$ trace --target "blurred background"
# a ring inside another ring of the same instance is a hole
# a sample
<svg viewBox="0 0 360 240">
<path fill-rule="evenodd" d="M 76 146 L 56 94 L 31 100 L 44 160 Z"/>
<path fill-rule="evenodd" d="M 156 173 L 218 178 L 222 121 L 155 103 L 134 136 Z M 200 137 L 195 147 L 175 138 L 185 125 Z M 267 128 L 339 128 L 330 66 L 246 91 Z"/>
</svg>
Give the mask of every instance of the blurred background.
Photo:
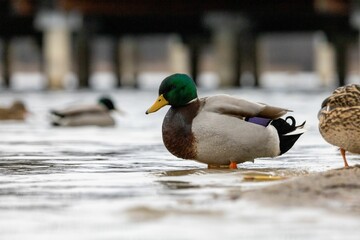
<svg viewBox="0 0 360 240">
<path fill-rule="evenodd" d="M 200 86 L 213 88 L 218 87 L 244 86 L 269 87 L 293 86 L 297 88 L 312 88 L 333 87 L 350 82 L 359 82 L 359 52 L 360 2 L 356 0 L 244 0 L 240 1 L 230 0 L 173 0 L 169 1 L 157 0 L 21 0 L 0 0 L 0 85 L 2 89 L 22 90 L 27 89 L 76 89 L 80 88 L 107 89 L 122 87 L 146 88 L 157 86 L 162 77 L 174 72 L 184 72 L 190 74 Z"/>
<path fill-rule="evenodd" d="M 317 114 L 323 101 L 336 86 L 360 81 L 360 1 L 352 0 L 6 0 L 0 0 L 0 104 L 23 101 L 23 107 L 0 108 L 0 117 L 7 119 L 17 114 L 17 120 L 0 121 L 0 239 L 72 240 L 111 239 L 235 240 L 242 239 L 306 239 L 311 240 L 348 239 L 358 240 L 360 234 L 358 185 L 349 182 L 345 184 L 332 182 L 319 189 L 320 183 L 299 186 L 291 190 L 282 187 L 279 196 L 304 196 L 294 202 L 270 200 L 268 205 L 245 197 L 248 190 L 260 190 L 264 187 L 305 176 L 343 167 L 339 150 L 324 141 L 319 132 Z M 146 116 L 145 112 L 156 98 L 158 86 L 164 77 L 175 72 L 189 73 L 199 86 L 199 96 L 223 93 L 292 110 L 298 124 L 306 121 L 306 132 L 288 153 L 276 158 L 262 158 L 241 164 L 238 171 L 223 169 L 207 169 L 206 165 L 192 161 L 185 161 L 170 154 L 163 144 L 161 126 L 166 110 Z M 119 110 L 124 110 L 125 114 L 111 113 L 116 125 L 107 127 L 88 126 L 60 128 L 62 122 L 53 122 L 54 110 L 85 104 L 86 110 L 103 95 L 111 97 Z M 285 180 L 268 182 L 245 180 L 254 175 L 259 176 L 275 176 Z M 359 155 L 347 155 L 351 167 L 360 163 Z"/>
</svg>

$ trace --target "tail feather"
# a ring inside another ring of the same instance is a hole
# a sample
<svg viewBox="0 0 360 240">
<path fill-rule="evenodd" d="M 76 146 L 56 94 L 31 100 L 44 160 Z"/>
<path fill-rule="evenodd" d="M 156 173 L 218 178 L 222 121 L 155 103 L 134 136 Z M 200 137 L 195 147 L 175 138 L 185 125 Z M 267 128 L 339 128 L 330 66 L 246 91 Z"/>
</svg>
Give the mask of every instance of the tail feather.
<svg viewBox="0 0 360 240">
<path fill-rule="evenodd" d="M 285 118 L 285 120 L 280 118 L 278 119 L 273 120 L 271 123 L 277 130 L 279 136 L 280 144 L 280 155 L 281 155 L 287 152 L 295 143 L 299 138 L 305 131 L 304 129 L 303 129 L 306 122 L 305 121 L 300 125 L 296 126 L 296 122 L 294 118 L 291 116 L 289 116 Z M 289 119 L 291 120 L 291 124 L 290 124 L 286 121 Z"/>
<path fill-rule="evenodd" d="M 51 114 L 58 117 L 62 118 L 66 116 L 65 115 L 55 110 L 51 110 L 50 113 Z"/>
</svg>

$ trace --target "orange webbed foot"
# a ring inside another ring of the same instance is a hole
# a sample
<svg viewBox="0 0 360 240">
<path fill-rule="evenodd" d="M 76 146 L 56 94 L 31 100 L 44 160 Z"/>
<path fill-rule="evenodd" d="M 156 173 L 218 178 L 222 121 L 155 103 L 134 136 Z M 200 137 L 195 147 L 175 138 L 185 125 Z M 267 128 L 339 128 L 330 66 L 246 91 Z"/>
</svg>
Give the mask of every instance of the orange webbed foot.
<svg viewBox="0 0 360 240">
<path fill-rule="evenodd" d="M 230 162 L 229 169 L 237 169 L 237 163 L 235 162 Z"/>
</svg>

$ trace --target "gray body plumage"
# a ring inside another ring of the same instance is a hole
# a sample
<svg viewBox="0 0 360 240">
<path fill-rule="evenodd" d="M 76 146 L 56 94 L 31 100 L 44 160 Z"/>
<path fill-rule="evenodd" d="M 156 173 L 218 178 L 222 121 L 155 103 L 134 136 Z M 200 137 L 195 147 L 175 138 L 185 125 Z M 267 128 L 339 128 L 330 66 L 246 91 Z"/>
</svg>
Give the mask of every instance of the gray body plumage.
<svg viewBox="0 0 360 240">
<path fill-rule="evenodd" d="M 52 121 L 54 125 L 61 126 L 87 126 L 92 125 L 104 127 L 107 126 L 114 126 L 115 122 L 109 110 L 105 106 L 101 105 L 86 105 L 82 106 L 75 106 L 67 108 L 63 110 L 53 111 L 52 117 Z"/>
<path fill-rule="evenodd" d="M 245 121 L 245 117 L 262 117 L 272 119 L 276 119 L 288 112 L 289 110 L 258 103 L 251 102 L 246 100 L 225 95 L 219 95 L 210 97 L 198 99 L 189 103 L 187 106 L 177 108 L 171 107 L 164 120 L 163 127 L 163 135 L 164 143 L 170 152 L 179 157 L 187 159 L 192 159 L 206 164 L 223 165 L 227 165 L 231 162 L 241 163 L 247 161 L 252 161 L 256 158 L 263 157 L 274 157 L 280 155 L 279 137 L 276 129 L 273 125 L 263 126 Z"/>
</svg>

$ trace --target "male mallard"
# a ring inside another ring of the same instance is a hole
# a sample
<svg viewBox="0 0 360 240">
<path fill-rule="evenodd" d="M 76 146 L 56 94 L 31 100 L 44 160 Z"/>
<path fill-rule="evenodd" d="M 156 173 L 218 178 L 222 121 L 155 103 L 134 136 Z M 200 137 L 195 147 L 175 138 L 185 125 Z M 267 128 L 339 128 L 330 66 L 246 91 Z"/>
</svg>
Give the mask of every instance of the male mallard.
<svg viewBox="0 0 360 240">
<path fill-rule="evenodd" d="M 61 110 L 53 110 L 50 112 L 52 116 L 52 124 L 55 126 L 85 126 L 89 125 L 102 126 L 111 126 L 115 125 L 115 121 L 111 115 L 111 111 L 115 109 L 114 103 L 110 98 L 106 97 L 99 98 L 98 104 L 92 105 L 84 105 L 74 106 Z"/>
<path fill-rule="evenodd" d="M 10 107 L 6 108 L 4 107 L 0 108 L 0 120 L 23 120 L 26 118 L 26 114 L 28 113 L 25 106 L 23 102 L 19 101 L 14 101 L 12 105 Z"/>
<path fill-rule="evenodd" d="M 146 114 L 154 112 L 166 105 L 172 105 L 164 119 L 162 129 L 163 141 L 167 149 L 174 155 L 181 158 L 195 160 L 213 166 L 229 165 L 230 169 L 237 169 L 237 164 L 247 161 L 252 161 L 256 158 L 263 157 L 273 157 L 278 156 L 288 151 L 303 133 L 300 129 L 304 126 L 305 122 L 299 126 L 295 126 L 295 121 L 293 117 L 287 117 L 285 121 L 279 117 L 285 114 L 290 110 L 259 103 L 255 103 L 225 95 L 218 95 L 198 99 L 195 83 L 190 77 L 184 74 L 175 74 L 163 79 L 159 89 L 159 97 L 151 107 L 147 110 Z M 286 123 L 287 119 L 291 120 L 292 124 Z"/>
<path fill-rule="evenodd" d="M 325 99 L 322 104 L 318 115 L 319 121 L 319 129 L 321 134 L 326 141 L 333 145 L 340 147 L 340 151 L 344 161 L 345 169 L 349 166 L 347 162 L 345 152 L 347 151 L 360 154 L 360 85 L 353 84 L 341 87 L 340 87 L 335 90 L 332 95 Z"/>
</svg>

